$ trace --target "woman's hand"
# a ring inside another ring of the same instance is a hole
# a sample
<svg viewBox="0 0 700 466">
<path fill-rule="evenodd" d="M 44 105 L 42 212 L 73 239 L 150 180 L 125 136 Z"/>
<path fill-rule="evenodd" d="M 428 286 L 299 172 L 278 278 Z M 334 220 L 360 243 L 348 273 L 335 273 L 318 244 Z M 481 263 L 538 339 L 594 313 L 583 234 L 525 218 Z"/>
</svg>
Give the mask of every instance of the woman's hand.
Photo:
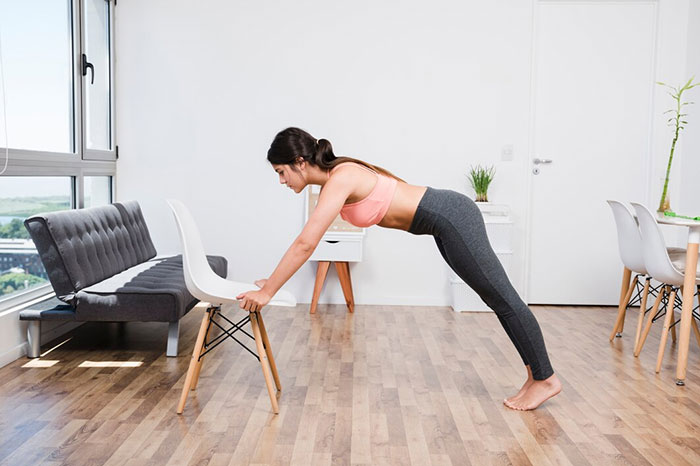
<svg viewBox="0 0 700 466">
<path fill-rule="evenodd" d="M 271 299 L 269 295 L 261 290 L 252 290 L 239 294 L 236 298 L 239 302 L 240 308 L 247 311 L 252 312 L 260 311 Z"/>
</svg>

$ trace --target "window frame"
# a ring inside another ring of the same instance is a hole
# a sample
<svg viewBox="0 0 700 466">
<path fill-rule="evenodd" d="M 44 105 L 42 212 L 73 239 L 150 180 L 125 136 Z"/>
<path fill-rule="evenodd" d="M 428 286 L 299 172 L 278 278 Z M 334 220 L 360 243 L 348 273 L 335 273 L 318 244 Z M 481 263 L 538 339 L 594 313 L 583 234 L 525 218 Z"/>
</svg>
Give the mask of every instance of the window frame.
<svg viewBox="0 0 700 466">
<path fill-rule="evenodd" d="M 84 0 L 72 0 L 79 3 L 78 19 L 80 26 L 79 37 L 80 49 L 74 59 L 76 61 L 81 84 L 80 91 L 80 96 L 81 104 L 79 108 L 80 112 L 80 116 L 79 121 L 81 126 L 80 137 L 82 152 L 82 158 L 85 160 L 117 160 L 115 104 L 115 84 L 114 35 L 114 7 L 116 2 L 111 0 L 104 0 L 108 5 L 109 23 L 108 21 L 109 33 L 109 52 L 110 72 L 109 76 L 110 102 L 110 137 L 111 149 L 107 150 L 87 149 L 86 138 L 86 121 L 85 116 L 87 112 L 85 107 L 87 88 L 87 76 L 82 76 L 82 55 L 85 49 L 85 29 L 82 22 L 84 7 Z"/>
<path fill-rule="evenodd" d="M 86 150 L 84 133 L 85 123 L 85 88 L 87 76 L 82 75 L 82 55 L 84 48 L 82 15 L 84 0 L 68 0 L 71 20 L 71 42 L 73 62 L 73 109 L 72 113 L 73 145 L 73 152 L 57 152 L 8 148 L 9 158 L 6 171 L 0 177 L 7 176 L 67 176 L 72 177 L 71 209 L 79 209 L 84 207 L 84 176 L 111 176 L 111 202 L 116 202 L 116 163 L 118 151 L 116 127 L 115 96 L 114 78 L 116 65 L 114 51 L 114 10 L 116 2 L 112 0 L 104 0 L 109 4 L 110 96 L 111 139 L 112 151 L 97 150 Z M 4 298 L 0 297 L 0 314 L 7 310 L 44 295 L 52 294 L 52 284 L 48 283 Z M 3 164 L 6 151 L 5 146 L 0 146 L 0 168 Z"/>
</svg>

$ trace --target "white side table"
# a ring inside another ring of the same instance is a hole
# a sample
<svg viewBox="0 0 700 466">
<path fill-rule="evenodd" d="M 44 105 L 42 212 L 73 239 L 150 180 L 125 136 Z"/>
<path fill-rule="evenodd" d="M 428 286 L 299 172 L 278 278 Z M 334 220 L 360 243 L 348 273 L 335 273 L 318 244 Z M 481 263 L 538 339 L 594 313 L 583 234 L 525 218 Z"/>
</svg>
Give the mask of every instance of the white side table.
<svg viewBox="0 0 700 466">
<path fill-rule="evenodd" d="M 507 273 L 510 274 L 510 269 L 512 258 L 512 231 L 513 223 L 510 216 L 510 210 L 509 205 L 477 202 L 477 204 L 482 213 L 484 220 L 488 237 L 492 247 Z M 451 303 L 454 312 L 493 312 L 470 287 L 449 268 L 450 277 Z"/>
<path fill-rule="evenodd" d="M 334 262 L 349 313 L 354 311 L 354 298 L 349 266 L 349 262 L 361 262 L 363 253 L 363 242 L 365 234 L 365 229 L 354 226 L 343 220 L 338 216 L 330 226 L 309 259 L 318 262 L 317 271 L 310 309 L 310 313 L 315 313 L 322 288 L 332 261 Z M 306 190 L 305 216 L 307 221 L 317 202 L 320 189 L 320 186 L 313 185 Z"/>
</svg>

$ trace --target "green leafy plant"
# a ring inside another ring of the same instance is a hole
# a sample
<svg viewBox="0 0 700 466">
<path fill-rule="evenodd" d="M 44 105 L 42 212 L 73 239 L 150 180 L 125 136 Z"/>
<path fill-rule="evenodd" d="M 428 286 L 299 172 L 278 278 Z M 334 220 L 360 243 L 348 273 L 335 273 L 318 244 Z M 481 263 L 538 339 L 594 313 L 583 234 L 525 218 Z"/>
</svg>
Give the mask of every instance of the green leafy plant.
<svg viewBox="0 0 700 466">
<path fill-rule="evenodd" d="M 668 93 L 676 102 L 676 107 L 663 113 L 666 114 L 671 113 L 673 114 L 668 120 L 668 125 L 675 128 L 674 137 L 672 141 L 662 193 L 658 209 L 659 212 L 671 211 L 670 202 L 668 198 L 668 186 L 671 168 L 676 144 L 678 140 L 681 131 L 687 125 L 687 121 L 683 120 L 687 113 L 682 113 L 684 107 L 688 105 L 694 104 L 694 102 L 683 102 L 682 97 L 683 93 L 699 85 L 700 83 L 693 83 L 694 76 L 683 86 L 677 88 L 661 82 L 656 83 L 669 89 Z"/>
<path fill-rule="evenodd" d="M 476 194 L 476 202 L 488 202 L 487 193 L 488 188 L 494 177 L 495 173 L 495 169 L 493 166 L 485 167 L 479 165 L 471 166 L 468 175 L 467 175 L 472 187 Z"/>
</svg>

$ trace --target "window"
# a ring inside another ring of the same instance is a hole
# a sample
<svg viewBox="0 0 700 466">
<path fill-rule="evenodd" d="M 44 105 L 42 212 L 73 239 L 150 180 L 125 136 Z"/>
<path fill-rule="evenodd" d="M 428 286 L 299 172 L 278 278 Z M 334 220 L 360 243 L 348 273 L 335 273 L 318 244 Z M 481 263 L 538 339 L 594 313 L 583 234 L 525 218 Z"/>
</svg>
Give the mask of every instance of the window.
<svg viewBox="0 0 700 466">
<path fill-rule="evenodd" d="M 8 141 L 10 148 L 52 152 L 74 152 L 74 116 L 73 35 L 70 2 L 53 0 L 0 0 L 1 33 L 3 69 L 5 82 Z M 3 116 L 0 111 L 0 125 L 4 125 Z M 5 146 L 5 141 L 0 140 L 0 145 Z"/>
<path fill-rule="evenodd" d="M 83 9 L 84 39 L 84 54 L 81 58 L 84 62 L 83 66 L 85 77 L 84 85 L 85 93 L 85 147 L 91 157 L 95 154 L 91 151 L 110 151 L 112 147 L 111 89 L 110 38 L 110 4 L 104 0 L 85 0 Z"/>
<path fill-rule="evenodd" d="M 39 212 L 104 205 L 111 202 L 116 169 L 117 144 L 115 138 L 113 80 L 114 73 L 113 26 L 115 2 L 102 0 L 0 0 L 0 51 L 3 67 L 6 121 L 0 107 L 0 170 L 4 167 L 6 147 L 9 151 L 7 171 L 0 175 L 0 311 L 42 294 L 52 292 L 44 270 L 22 222 L 26 217 Z"/>
<path fill-rule="evenodd" d="M 3 176 L 0 180 L 0 299 L 26 292 L 34 288 L 47 284 L 48 278 L 34 245 L 23 223 L 26 218 L 35 214 L 70 209 L 73 203 L 73 181 L 71 177 L 35 177 Z"/>
<path fill-rule="evenodd" d="M 84 176 L 84 207 L 92 207 L 106 205 L 110 204 L 112 201 L 112 188 L 111 177 L 107 176 Z"/>
</svg>

